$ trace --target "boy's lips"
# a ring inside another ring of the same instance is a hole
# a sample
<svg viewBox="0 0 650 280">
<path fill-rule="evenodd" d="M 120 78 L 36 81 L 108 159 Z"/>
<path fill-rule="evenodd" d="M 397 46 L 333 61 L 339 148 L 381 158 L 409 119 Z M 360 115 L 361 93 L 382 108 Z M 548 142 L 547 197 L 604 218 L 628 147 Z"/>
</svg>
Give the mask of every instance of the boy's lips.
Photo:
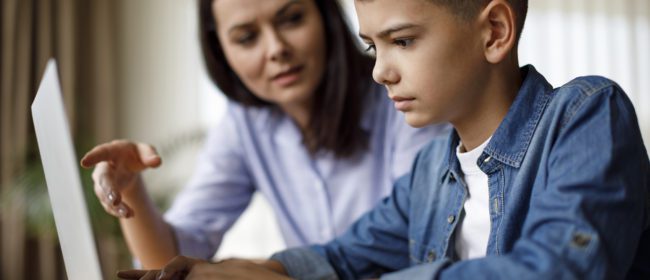
<svg viewBox="0 0 650 280">
<path fill-rule="evenodd" d="M 394 101 L 395 105 L 395 108 L 400 111 L 409 111 L 412 106 L 413 101 L 414 103 L 415 98 L 411 97 L 395 96 L 390 96 L 390 98 Z"/>
</svg>

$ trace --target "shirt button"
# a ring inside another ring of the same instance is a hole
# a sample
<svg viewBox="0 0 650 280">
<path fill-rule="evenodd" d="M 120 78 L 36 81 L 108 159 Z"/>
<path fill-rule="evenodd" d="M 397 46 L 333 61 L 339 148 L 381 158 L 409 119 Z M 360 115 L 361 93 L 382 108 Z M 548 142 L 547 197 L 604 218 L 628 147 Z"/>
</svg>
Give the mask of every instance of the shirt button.
<svg viewBox="0 0 650 280">
<path fill-rule="evenodd" d="M 449 215 L 447 219 L 448 223 L 451 224 L 455 221 L 455 216 L 453 215 Z"/>
<path fill-rule="evenodd" d="M 488 163 L 491 159 L 491 156 L 488 156 L 484 161 L 484 163 Z"/>
<path fill-rule="evenodd" d="M 427 255 L 427 260 L 430 262 L 435 260 L 436 258 L 436 253 L 433 251 L 429 251 Z"/>
<path fill-rule="evenodd" d="M 574 235 L 572 239 L 572 244 L 576 247 L 580 248 L 584 248 L 588 246 L 591 241 L 591 236 L 587 234 L 583 233 L 578 233 Z"/>
</svg>

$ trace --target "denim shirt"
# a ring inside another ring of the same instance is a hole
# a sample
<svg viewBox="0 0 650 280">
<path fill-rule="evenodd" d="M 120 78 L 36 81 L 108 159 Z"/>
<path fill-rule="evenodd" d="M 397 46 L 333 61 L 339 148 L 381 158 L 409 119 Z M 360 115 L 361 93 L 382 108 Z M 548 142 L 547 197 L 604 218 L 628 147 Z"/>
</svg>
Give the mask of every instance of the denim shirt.
<svg viewBox="0 0 650 280">
<path fill-rule="evenodd" d="M 375 277 L 390 279 L 591 279 L 650 278 L 650 198 L 650 165 L 633 107 L 621 88 L 612 81 L 599 77 L 581 77 L 555 90 L 531 65 L 523 68 L 524 82 L 509 111 L 478 160 L 479 167 L 488 177 L 491 227 L 485 258 L 458 261 L 454 249 L 454 233 L 463 214 L 463 205 L 467 192 L 455 150 L 460 138 L 453 131 L 448 139 L 436 140 L 419 152 L 410 174 L 396 181 L 391 195 L 362 217 L 343 235 L 326 244 L 292 249 L 275 254 L 272 259 L 280 261 L 292 277 L 303 279 L 353 279 Z"/>
</svg>

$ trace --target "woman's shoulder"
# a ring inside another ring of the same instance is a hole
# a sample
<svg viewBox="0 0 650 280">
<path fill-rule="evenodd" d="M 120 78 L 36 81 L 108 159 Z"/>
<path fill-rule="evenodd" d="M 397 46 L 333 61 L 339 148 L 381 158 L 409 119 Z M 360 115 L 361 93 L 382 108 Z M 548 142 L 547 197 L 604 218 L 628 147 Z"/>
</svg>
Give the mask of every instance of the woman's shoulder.
<svg viewBox="0 0 650 280">
<path fill-rule="evenodd" d="M 226 116 L 239 125 L 261 124 L 260 126 L 265 126 L 270 121 L 276 120 L 282 117 L 280 112 L 272 106 L 257 107 L 259 106 L 247 106 L 232 100 L 228 100 L 227 103 Z"/>
</svg>

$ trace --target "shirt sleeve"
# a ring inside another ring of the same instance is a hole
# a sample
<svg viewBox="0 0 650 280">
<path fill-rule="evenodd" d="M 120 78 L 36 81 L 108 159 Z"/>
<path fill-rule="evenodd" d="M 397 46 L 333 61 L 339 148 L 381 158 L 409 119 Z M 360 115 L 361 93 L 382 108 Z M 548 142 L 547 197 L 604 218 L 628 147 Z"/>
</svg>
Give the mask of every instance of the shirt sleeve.
<svg viewBox="0 0 650 280">
<path fill-rule="evenodd" d="M 325 257 L 317 253 L 314 248 L 306 247 L 299 247 L 286 250 L 272 255 L 270 259 L 282 263 L 289 276 L 293 278 L 307 280 L 307 279 L 322 280 L 339 279 L 336 272 Z"/>
<path fill-rule="evenodd" d="M 409 263 L 408 253 L 409 243 L 407 234 L 408 228 L 407 211 L 409 207 L 409 187 L 410 175 L 405 175 L 396 181 L 393 192 L 372 210 L 363 216 L 343 235 L 324 245 L 316 245 L 309 248 L 292 249 L 278 253 L 273 258 L 283 264 L 292 277 L 300 279 L 322 279 L 317 277 L 331 277 L 332 272 L 342 279 L 356 279 L 377 277 L 387 271 L 392 271 L 407 267 Z"/>
<path fill-rule="evenodd" d="M 232 107 L 237 105 L 229 104 L 228 111 L 222 120 L 208 132 L 204 147 L 199 156 L 195 172 L 187 186 L 179 193 L 171 207 L 165 215 L 165 219 L 173 228 L 180 254 L 205 259 L 211 258 L 217 250 L 225 233 L 242 213 L 250 202 L 254 189 L 245 161 L 240 139 L 236 126 L 238 123 Z"/>
<path fill-rule="evenodd" d="M 632 104 L 618 87 L 614 85 L 601 89 L 597 92 L 586 93 L 567 110 L 548 160 L 548 174 L 539 174 L 546 182 L 546 190 L 531 200 L 531 209 L 523 226 L 521 236 L 510 253 L 454 263 L 444 260 L 385 275 L 387 279 L 413 279 L 412 275 L 418 275 L 417 279 L 474 279 L 478 276 L 485 279 L 517 279 L 523 276 L 530 279 L 623 279 L 627 277 L 644 231 L 648 230 L 646 202 L 648 197 L 650 167 Z"/>
</svg>

